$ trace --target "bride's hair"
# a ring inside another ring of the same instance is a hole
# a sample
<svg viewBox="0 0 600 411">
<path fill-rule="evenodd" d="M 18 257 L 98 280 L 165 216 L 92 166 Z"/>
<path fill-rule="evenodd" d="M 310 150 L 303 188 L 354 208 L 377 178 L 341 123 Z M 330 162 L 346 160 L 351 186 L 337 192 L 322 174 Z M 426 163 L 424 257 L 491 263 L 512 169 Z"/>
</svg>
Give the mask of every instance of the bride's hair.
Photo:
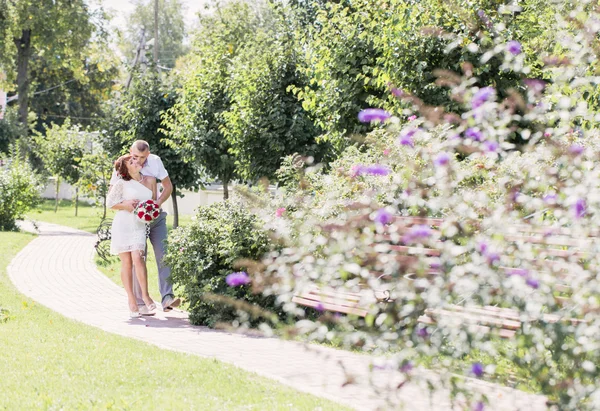
<svg viewBox="0 0 600 411">
<path fill-rule="evenodd" d="M 132 155 L 125 155 L 120 157 L 115 161 L 114 166 L 116 172 L 118 176 L 122 178 L 123 180 L 128 181 L 132 179 L 132 178 L 129 173 L 127 167 L 127 162 L 131 159 Z"/>
</svg>

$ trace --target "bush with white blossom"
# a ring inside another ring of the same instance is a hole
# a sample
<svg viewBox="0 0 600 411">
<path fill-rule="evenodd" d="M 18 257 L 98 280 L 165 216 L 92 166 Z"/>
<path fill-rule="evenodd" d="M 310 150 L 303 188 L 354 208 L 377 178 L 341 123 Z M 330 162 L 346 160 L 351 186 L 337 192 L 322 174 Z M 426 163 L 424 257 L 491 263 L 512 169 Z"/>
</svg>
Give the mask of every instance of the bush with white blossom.
<svg viewBox="0 0 600 411">
<path fill-rule="evenodd" d="M 258 211 L 284 247 L 268 255 L 260 265 L 248 271 L 254 288 L 276 297 L 286 311 L 299 318 L 292 331 L 313 340 L 338 342 L 342 345 L 385 355 L 386 368 L 392 366 L 408 376 L 426 358 L 440 357 L 461 360 L 478 357 L 462 370 L 464 376 L 493 379 L 496 365 L 489 360 L 498 357 L 531 380 L 529 388 L 547 396 L 549 406 L 558 409 L 600 409 L 600 276 L 600 187 L 598 114 L 587 102 L 600 81 L 596 75 L 599 51 L 600 17 L 588 2 L 579 2 L 573 12 L 556 22 L 557 55 L 544 56 L 543 76 L 532 79 L 518 42 L 498 36 L 482 58 L 503 57 L 504 69 L 522 77 L 522 85 L 501 98 L 493 85 L 480 84 L 466 62 L 461 73 L 437 72 L 440 85 L 451 87 L 452 98 L 463 106 L 462 113 L 445 112 L 442 107 L 428 107 L 409 93 L 391 87 L 390 92 L 405 103 L 406 111 L 392 114 L 378 109 L 360 112 L 361 121 L 383 123 L 366 138 L 367 150 L 351 148 L 325 172 L 313 165 L 297 170 L 298 189 L 285 189 L 279 197 L 262 199 Z M 467 307 L 495 306 L 515 311 L 521 324 L 512 340 L 501 340 L 493 326 L 488 333 L 458 316 L 440 316 L 434 326 L 421 323 L 418 318 L 427 310 L 451 309 L 457 305 Z M 293 296 L 313 287 L 361 294 L 360 304 L 369 311 L 365 318 L 324 312 L 316 319 L 304 318 L 306 309 L 291 302 Z M 556 258 L 544 247 L 518 238 L 522 230 L 547 238 L 566 232 L 579 251 Z M 489 400 L 475 390 L 466 391 L 449 362 L 442 362 L 449 372 L 443 375 L 467 408 L 483 409 Z M 420 224 L 402 233 L 392 219 L 397 215 L 444 218 L 439 230 Z M 439 256 L 421 255 L 408 262 L 395 258 L 394 245 L 439 249 Z M 383 291 L 389 297 L 384 304 L 374 296 Z M 523 144 L 515 147 L 516 135 Z"/>
</svg>

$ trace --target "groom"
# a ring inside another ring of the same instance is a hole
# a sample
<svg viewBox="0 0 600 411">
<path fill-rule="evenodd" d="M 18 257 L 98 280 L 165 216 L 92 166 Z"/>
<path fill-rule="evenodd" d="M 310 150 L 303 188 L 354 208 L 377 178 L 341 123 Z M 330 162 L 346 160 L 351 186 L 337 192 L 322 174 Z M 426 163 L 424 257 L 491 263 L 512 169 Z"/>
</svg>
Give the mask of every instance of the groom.
<svg viewBox="0 0 600 411">
<path fill-rule="evenodd" d="M 174 297 L 172 284 L 167 280 L 170 276 L 170 268 L 164 265 L 162 260 L 165 253 L 165 243 L 167 238 L 166 213 L 162 210 L 160 216 L 150 224 L 150 232 L 149 236 L 154 252 L 158 268 L 159 288 L 162 299 L 162 306 L 164 311 L 169 311 L 180 305 L 181 300 Z M 173 188 L 171 181 L 160 157 L 150 153 L 149 145 L 146 141 L 138 140 L 131 145 L 130 153 L 134 160 L 142 165 L 141 174 L 151 176 L 161 181 L 162 191 L 157 201 L 160 206 L 169 199 Z M 152 315 L 144 303 L 141 297 L 141 290 L 135 275 L 133 275 L 133 288 L 138 304 L 139 310 L 142 315 Z M 116 173 L 113 172 L 110 184 L 112 186 L 117 180 Z M 132 209 L 127 211 L 133 211 L 133 205 Z"/>
</svg>

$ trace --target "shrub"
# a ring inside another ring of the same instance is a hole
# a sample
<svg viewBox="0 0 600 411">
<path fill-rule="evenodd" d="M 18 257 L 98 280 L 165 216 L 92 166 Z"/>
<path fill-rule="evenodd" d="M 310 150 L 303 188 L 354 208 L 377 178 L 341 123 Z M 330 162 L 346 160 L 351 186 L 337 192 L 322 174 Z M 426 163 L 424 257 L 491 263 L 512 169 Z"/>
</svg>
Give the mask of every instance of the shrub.
<svg viewBox="0 0 600 411">
<path fill-rule="evenodd" d="M 20 159 L 18 153 L 7 160 L 0 159 L 0 230 L 16 230 L 16 220 L 22 218 L 26 212 L 36 206 L 40 200 L 40 191 L 42 188 L 42 183 L 40 178 L 26 161 Z"/>
<path fill-rule="evenodd" d="M 274 307 L 274 298 L 255 295 L 249 286 L 229 287 L 226 282 L 226 276 L 236 271 L 244 271 L 243 260 L 248 259 L 258 260 L 271 249 L 271 243 L 266 232 L 259 227 L 259 220 L 239 203 L 226 201 L 198 208 L 195 220 L 189 225 L 173 230 L 170 237 L 164 262 L 172 268 L 172 281 L 183 289 L 190 306 L 190 320 L 193 324 L 215 326 L 218 322 L 231 321 L 236 318 L 236 309 L 229 303 L 216 301 L 220 296 L 225 300 L 235 299 L 245 301 L 256 307 L 270 309 Z"/>
</svg>

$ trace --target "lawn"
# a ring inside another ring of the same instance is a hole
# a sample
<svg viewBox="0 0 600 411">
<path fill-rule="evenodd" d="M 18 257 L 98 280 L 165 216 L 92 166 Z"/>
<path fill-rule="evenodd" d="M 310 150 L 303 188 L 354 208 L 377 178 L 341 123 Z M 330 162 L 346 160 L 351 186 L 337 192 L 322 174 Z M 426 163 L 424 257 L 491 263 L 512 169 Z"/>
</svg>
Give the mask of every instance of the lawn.
<svg viewBox="0 0 600 411">
<path fill-rule="evenodd" d="M 0 232 L 0 300 L 4 315 L 0 319 L 0 367 L 3 373 L 0 394 L 0 409 L 203 409 L 257 409 L 340 410 L 341 406 L 314 396 L 301 393 L 270 380 L 217 361 L 165 350 L 135 340 L 117 336 L 63 317 L 23 296 L 14 288 L 6 273 L 7 264 L 34 236 L 30 234 Z"/>
</svg>

